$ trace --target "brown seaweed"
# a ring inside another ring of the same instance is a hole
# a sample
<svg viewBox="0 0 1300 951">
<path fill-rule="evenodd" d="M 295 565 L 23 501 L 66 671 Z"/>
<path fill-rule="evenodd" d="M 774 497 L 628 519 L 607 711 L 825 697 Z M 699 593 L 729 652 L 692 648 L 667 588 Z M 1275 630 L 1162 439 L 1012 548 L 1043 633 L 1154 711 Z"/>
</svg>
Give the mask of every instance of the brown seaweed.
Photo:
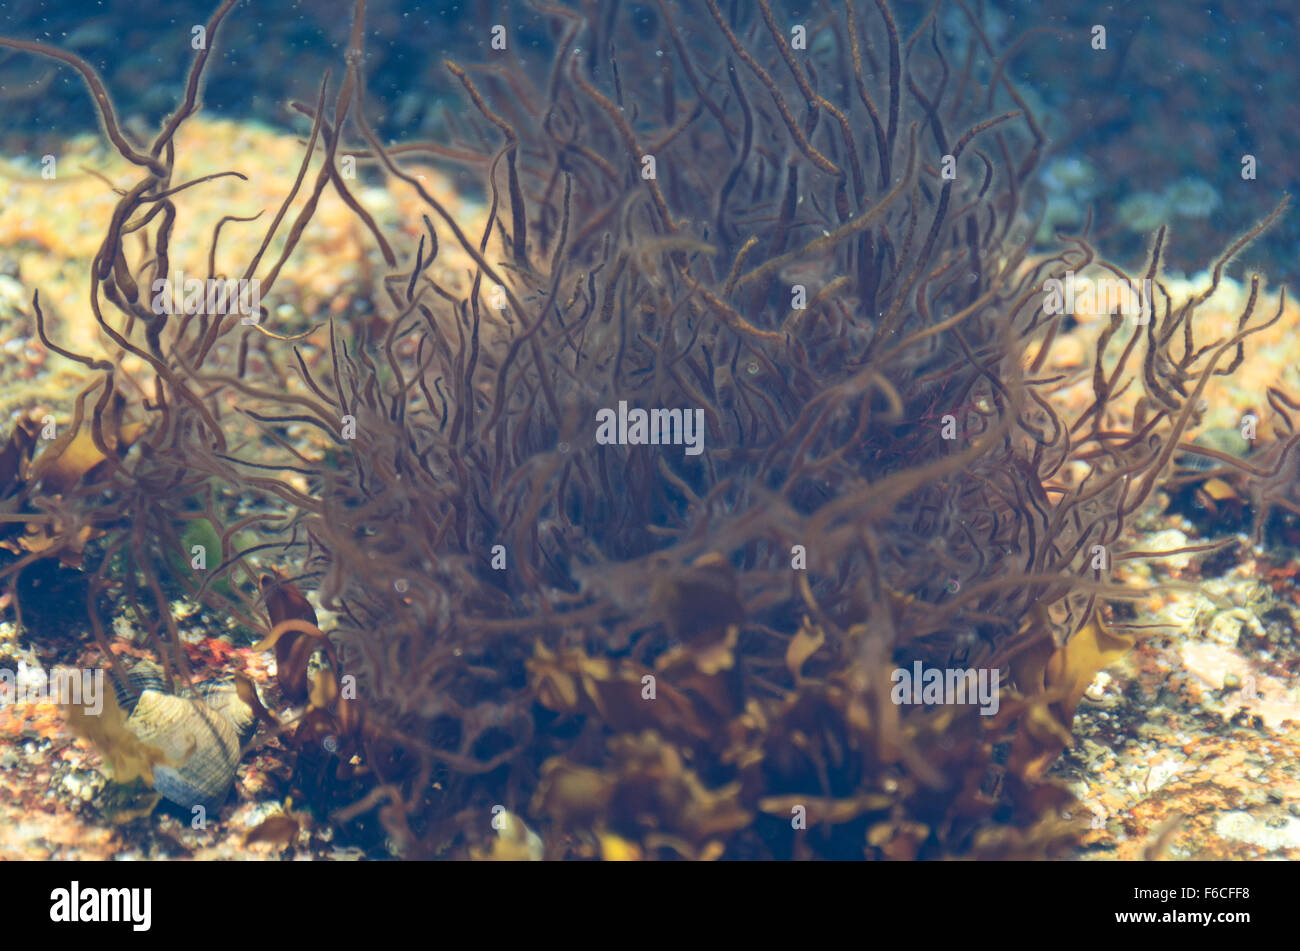
<svg viewBox="0 0 1300 951">
<path fill-rule="evenodd" d="M 31 464 L 59 494 L 25 498 L 33 519 L 69 510 L 104 534 L 92 570 L 95 592 L 113 592 L 144 618 L 171 677 L 187 676 L 163 586 L 177 586 L 260 632 L 277 652 L 283 698 L 308 704 L 292 731 L 302 795 L 346 823 L 376 812 L 395 851 L 412 856 L 488 854 L 495 806 L 527 817 L 552 857 L 996 857 L 1056 855 L 1080 830 L 1061 816 L 1071 797 L 1045 774 L 1065 744 L 1080 691 L 1132 639 L 1107 627 L 1106 604 L 1127 592 L 1109 580 L 1134 517 L 1166 476 L 1212 375 L 1233 372 L 1245 341 L 1265 326 L 1249 304 L 1230 338 L 1201 341 L 1193 302 L 1112 317 L 1093 354 L 1093 403 L 1070 418 L 1050 398 L 1062 380 L 1038 375 L 1063 318 L 1043 308 L 1044 283 L 1097 258 L 1082 235 L 1049 256 L 1034 253 L 1021 206 L 1045 137 L 974 14 L 957 2 L 977 40 L 954 66 L 939 41 L 936 12 L 904 38 L 886 4 L 833 6 L 797 23 L 780 3 L 659 2 L 645 24 L 618 7 L 595 19 L 570 6 L 530 4 L 552 29 L 549 58 L 511 45 L 483 64 L 445 64 L 467 95 L 457 140 L 386 147 L 367 121 L 364 2 L 357 3 L 341 81 L 295 109 L 311 120 L 300 176 L 265 232 L 269 249 L 301 184 L 310 190 L 275 262 L 258 255 L 242 272 L 270 293 L 327 188 L 349 202 L 388 272 L 372 288 L 373 320 L 330 322 L 328 362 L 310 367 L 287 336 L 229 314 L 190 320 L 152 313 L 139 290 L 163 273 L 182 186 L 172 182 L 175 131 L 195 111 L 207 49 L 196 57 L 183 101 L 147 147 L 129 140 L 96 73 L 76 56 L 36 42 L 0 41 L 76 68 L 93 94 L 107 137 L 141 175 L 121 199 L 95 261 L 90 306 L 113 352 L 106 363 L 59 350 L 99 374 L 95 410 L 78 412 L 76 444 L 43 448 Z M 1015 683 L 991 718 L 968 706 L 903 708 L 891 699 L 890 671 L 914 663 L 1009 671 Z M 598 444 L 594 420 L 618 405 L 700 411 L 704 448 Z M 382 232 L 337 171 L 343 156 L 427 206 L 426 231 L 413 248 Z M 480 232 L 457 220 L 406 165 L 410 158 L 481 169 L 489 208 Z M 188 522 L 203 517 L 222 539 L 202 582 L 170 569 Z M 444 288 L 428 276 L 429 262 L 451 245 L 474 263 L 465 288 Z M 1144 394 L 1131 427 L 1111 417 L 1111 401 L 1131 387 Z M 123 250 L 130 235 L 148 235 L 153 255 L 132 268 Z M 208 36 L 240 26 L 227 0 L 208 23 Z M 258 377 L 243 357 L 255 345 L 282 371 Z M 334 618 L 325 631 L 298 588 L 313 590 Z M 1166 232 L 1154 238 L 1145 277 L 1158 279 Z M 127 379 L 126 354 L 148 367 L 152 388 Z M 0 472 L 18 474 L 19 440 L 0 456 Z M 1296 436 L 1261 471 L 1280 478 Z M 250 518 L 230 515 L 234 495 L 257 500 Z M 1215 263 L 1216 284 L 1228 260 L 1282 208 Z M 1269 504 L 1295 506 L 1269 481 Z M 236 551 L 237 530 L 262 540 Z M 291 563 L 295 582 L 266 570 Z"/>
</svg>

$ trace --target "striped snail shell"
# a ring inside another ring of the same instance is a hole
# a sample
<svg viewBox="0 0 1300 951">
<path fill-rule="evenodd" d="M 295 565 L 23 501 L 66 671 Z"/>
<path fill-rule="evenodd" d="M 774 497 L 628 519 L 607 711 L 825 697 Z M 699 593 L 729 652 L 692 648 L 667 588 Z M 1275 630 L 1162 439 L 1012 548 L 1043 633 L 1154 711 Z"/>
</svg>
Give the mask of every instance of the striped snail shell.
<svg viewBox="0 0 1300 951">
<path fill-rule="evenodd" d="M 229 795 L 241 753 L 241 745 L 237 731 L 226 714 L 200 700 L 180 697 L 147 688 L 141 693 L 126 725 L 142 742 L 159 748 L 173 765 L 158 764 L 153 767 L 154 788 L 163 797 L 185 808 L 200 805 L 209 810 L 216 810 Z"/>
<path fill-rule="evenodd" d="M 127 726 L 138 739 L 161 750 L 171 765 L 161 763 L 153 768 L 154 789 L 165 798 L 187 809 L 199 804 L 210 810 L 218 808 L 229 795 L 242 749 L 255 730 L 256 721 L 252 708 L 239 697 L 234 683 L 212 682 L 196 685 L 193 696 L 177 696 L 166 692 L 164 669 L 150 661 L 140 661 L 128 671 L 126 686 L 115 685 L 119 706 L 128 713 Z"/>
<path fill-rule="evenodd" d="M 241 744 L 246 744 L 256 730 L 256 719 L 253 709 L 240 697 L 234 684 L 227 682 L 205 683 L 196 687 L 199 698 L 213 710 L 224 716 L 235 730 Z"/>
<path fill-rule="evenodd" d="M 252 708 L 240 697 L 234 684 L 228 681 L 210 682 L 195 684 L 194 695 L 214 710 L 221 713 L 229 719 L 242 744 L 247 742 L 255 731 L 256 719 Z M 136 663 L 127 673 L 127 683 L 125 687 L 115 684 L 115 690 L 119 706 L 129 714 L 133 712 L 142 693 L 147 689 L 167 694 L 165 675 L 162 667 L 148 660 L 143 660 Z M 182 695 L 188 695 L 187 691 L 182 691 Z"/>
<path fill-rule="evenodd" d="M 165 675 L 161 666 L 146 660 L 136 663 L 128 672 L 126 686 L 114 682 L 114 687 L 119 706 L 129 714 L 133 711 L 140 696 L 146 690 L 165 691 Z"/>
</svg>

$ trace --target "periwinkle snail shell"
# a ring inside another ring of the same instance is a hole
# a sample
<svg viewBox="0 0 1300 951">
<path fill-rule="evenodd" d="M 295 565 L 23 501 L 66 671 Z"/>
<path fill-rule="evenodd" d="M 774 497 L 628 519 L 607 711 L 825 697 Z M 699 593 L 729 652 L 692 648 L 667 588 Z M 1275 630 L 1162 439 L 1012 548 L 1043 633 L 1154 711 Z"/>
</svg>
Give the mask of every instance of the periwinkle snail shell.
<svg viewBox="0 0 1300 951">
<path fill-rule="evenodd" d="M 203 684 L 196 688 L 200 699 L 206 703 L 208 707 L 224 716 L 235 730 L 241 745 L 248 742 L 256 728 L 256 719 L 252 708 L 240 698 L 234 684 L 224 682 Z"/>
<path fill-rule="evenodd" d="M 228 795 L 233 782 L 241 751 L 237 732 L 226 716 L 202 701 L 179 697 L 154 690 L 145 690 L 140 696 L 135 709 L 127 720 L 127 726 L 142 742 L 159 748 L 174 766 L 160 764 L 153 767 L 154 788 L 163 797 L 185 808 L 200 805 L 210 811 L 219 808 Z"/>
<path fill-rule="evenodd" d="M 196 688 L 199 698 L 180 697 L 164 692 L 160 667 L 144 661 L 129 671 L 130 684 L 122 705 L 131 712 L 126 725 L 142 742 L 159 748 L 173 765 L 160 764 L 153 767 L 154 789 L 165 798 L 187 809 L 199 805 L 210 811 L 219 808 L 229 794 L 244 743 L 251 737 L 256 725 L 252 709 L 240 699 L 232 683 L 203 684 Z"/>
<path fill-rule="evenodd" d="M 129 714 L 134 710 L 140 695 L 146 690 L 166 691 L 164 672 L 160 666 L 149 661 L 140 661 L 131 668 L 126 676 L 128 681 L 125 686 L 115 683 L 114 688 L 119 706 Z"/>
</svg>

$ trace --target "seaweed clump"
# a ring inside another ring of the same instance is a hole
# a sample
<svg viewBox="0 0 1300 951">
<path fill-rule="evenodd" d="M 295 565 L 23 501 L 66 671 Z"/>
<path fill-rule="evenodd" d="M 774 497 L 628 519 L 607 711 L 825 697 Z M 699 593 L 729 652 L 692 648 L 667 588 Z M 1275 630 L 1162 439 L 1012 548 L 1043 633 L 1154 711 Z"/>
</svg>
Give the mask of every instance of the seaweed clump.
<svg viewBox="0 0 1300 951">
<path fill-rule="evenodd" d="M 374 319 L 329 325 L 329 359 L 314 367 L 267 322 L 229 314 L 174 319 L 151 312 L 139 290 L 166 268 L 177 192 L 203 182 L 172 183 L 172 135 L 194 109 L 206 50 L 197 56 L 184 101 L 147 149 L 128 139 L 88 65 L 43 45 L 0 41 L 75 65 L 94 91 L 110 140 L 143 174 L 122 197 L 95 267 L 91 306 L 116 355 L 90 364 L 106 394 L 124 391 L 127 355 L 147 366 L 149 396 L 132 405 L 140 450 L 110 464 L 102 486 L 122 519 L 96 566 L 97 587 L 148 585 L 167 624 L 162 585 L 186 520 L 207 519 L 220 539 L 220 557 L 192 593 L 269 635 L 283 696 L 307 709 L 284 733 L 298 751 L 300 792 L 344 823 L 376 812 L 394 850 L 410 856 L 492 854 L 501 807 L 535 827 L 548 857 L 1025 857 L 1057 854 L 1080 835 L 1067 792 L 1044 774 L 1067 743 L 1074 708 L 1093 673 L 1133 642 L 1105 613 L 1129 524 L 1160 482 L 1212 374 L 1231 372 L 1256 322 L 1253 294 L 1232 338 L 1197 344 L 1194 299 L 1176 308 L 1158 280 L 1166 232 L 1155 235 L 1145 275 L 1159 291 L 1134 314 L 1113 313 L 1093 356 L 1091 405 L 1069 416 L 1050 397 L 1069 380 L 1041 372 L 1065 316 L 1044 307 L 1044 283 L 1096 260 L 1082 236 L 1036 258 L 1019 207 L 1045 143 L 1039 126 L 968 6 L 969 42 L 962 58 L 945 53 L 934 11 L 904 37 L 883 0 L 796 19 L 776 4 L 659 3 L 585 16 L 565 6 L 532 5 L 554 36 L 545 56 L 510 41 L 514 3 L 492 14 L 493 53 L 471 68 L 448 62 L 468 106 L 450 141 L 383 145 L 367 122 L 363 3 L 358 3 L 337 95 L 294 107 L 312 123 L 300 175 L 266 234 L 266 250 L 304 181 L 310 188 L 273 264 L 248 263 L 265 300 L 327 187 L 355 210 L 387 272 L 373 287 Z M 972 704 L 898 704 L 893 674 L 914 664 L 1002 672 L 1012 681 L 988 717 Z M 424 232 L 415 247 L 395 247 L 349 189 L 343 160 L 425 202 Z M 487 218 L 473 233 L 426 189 L 410 160 L 477 171 L 485 186 Z M 451 244 L 474 262 L 464 288 L 439 285 L 428 266 Z M 675 440 L 638 439 L 634 411 L 652 411 Z M 1143 391 L 1133 420 L 1116 420 L 1110 402 L 1130 386 Z M 626 419 L 615 442 L 595 436 L 608 411 Z M 250 348 L 292 372 L 252 373 Z M 699 452 L 680 444 L 698 414 Z M 226 2 L 207 27 L 211 39 L 234 4 Z M 326 628 L 300 591 L 315 590 Z M 235 551 L 236 532 L 261 537 Z"/>
</svg>

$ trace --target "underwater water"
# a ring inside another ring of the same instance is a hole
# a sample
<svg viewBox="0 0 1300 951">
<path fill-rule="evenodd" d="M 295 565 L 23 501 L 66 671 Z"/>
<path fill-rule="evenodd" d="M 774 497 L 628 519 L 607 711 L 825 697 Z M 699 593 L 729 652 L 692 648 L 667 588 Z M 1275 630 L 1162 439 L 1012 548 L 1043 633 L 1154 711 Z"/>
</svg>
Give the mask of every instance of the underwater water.
<svg viewBox="0 0 1300 951">
<path fill-rule="evenodd" d="M 29 859 L 194 858 L 609 860 L 1240 859 L 1300 857 L 1300 312 L 1292 298 L 1298 255 L 1296 9 L 1285 3 L 1083 5 L 1029 0 L 815 4 L 760 0 L 557 3 L 9 2 L 0 11 L 0 598 L 0 857 Z"/>
</svg>

